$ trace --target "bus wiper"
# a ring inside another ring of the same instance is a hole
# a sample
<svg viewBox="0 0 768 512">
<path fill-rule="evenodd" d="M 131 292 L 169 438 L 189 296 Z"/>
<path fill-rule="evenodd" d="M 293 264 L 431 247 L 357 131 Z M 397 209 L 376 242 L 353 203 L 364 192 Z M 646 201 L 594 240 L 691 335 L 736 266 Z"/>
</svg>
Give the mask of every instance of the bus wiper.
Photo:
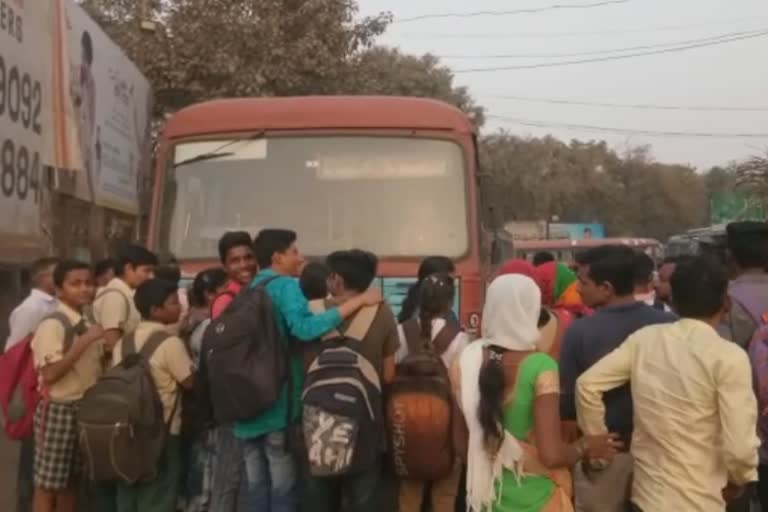
<svg viewBox="0 0 768 512">
<path fill-rule="evenodd" d="M 222 158 L 235 155 L 235 152 L 210 152 L 208 153 L 201 154 L 191 158 L 186 159 L 174 165 L 176 168 L 200 162 Z"/>
<path fill-rule="evenodd" d="M 235 152 L 228 151 L 230 152 L 221 151 L 224 149 L 235 144 L 245 141 L 251 141 L 263 138 L 265 131 L 260 131 L 250 135 L 232 140 L 213 150 L 181 161 L 175 164 L 174 167 L 175 168 L 200 162 L 233 156 Z"/>
</svg>

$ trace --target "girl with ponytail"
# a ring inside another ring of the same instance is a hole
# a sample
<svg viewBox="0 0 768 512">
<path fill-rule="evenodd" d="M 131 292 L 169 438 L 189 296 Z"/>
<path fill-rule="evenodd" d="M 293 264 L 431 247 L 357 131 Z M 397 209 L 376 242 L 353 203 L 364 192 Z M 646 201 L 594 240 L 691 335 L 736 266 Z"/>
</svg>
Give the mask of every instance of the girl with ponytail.
<svg viewBox="0 0 768 512">
<path fill-rule="evenodd" d="M 430 274 L 422 280 L 416 305 L 418 314 L 402 323 L 399 327 L 400 347 L 395 357 L 397 363 L 402 362 L 412 351 L 417 352 L 423 348 L 427 348 L 440 357 L 445 367 L 445 374 L 447 378 L 447 370 L 457 360 L 460 353 L 469 343 L 468 335 L 461 330 L 457 323 L 446 319 L 452 311 L 455 295 L 454 279 L 449 273 Z M 454 467 L 445 477 L 430 481 L 411 479 L 401 480 L 399 488 L 399 512 L 421 512 L 425 490 L 431 488 L 430 510 L 434 512 L 454 512 L 462 469 L 458 455 L 454 452 L 457 456 Z M 455 428 L 462 421 L 455 411 L 450 425 Z M 450 387 L 446 379 L 446 387 Z"/>
<path fill-rule="evenodd" d="M 434 256 L 423 259 L 418 271 L 417 282 L 410 287 L 404 300 L 401 306 L 401 310 L 398 316 L 398 322 L 402 323 L 414 317 L 418 311 L 421 286 L 425 279 L 431 275 L 438 274 L 452 274 L 455 270 L 454 263 L 449 258 L 441 256 Z M 447 314 L 451 318 L 452 312 L 450 309 Z"/>
<path fill-rule="evenodd" d="M 469 432 L 467 452 L 467 503 L 470 510 L 481 512 L 510 512 L 524 510 L 530 512 L 573 512 L 570 469 L 584 457 L 610 459 L 620 445 L 613 434 L 582 438 L 574 444 L 566 444 L 560 436 L 558 365 L 550 356 L 536 351 L 541 304 L 541 292 L 535 282 L 526 275 L 501 275 L 489 286 L 483 316 L 483 337 L 463 351 L 451 374 Z"/>
<path fill-rule="evenodd" d="M 455 294 L 454 279 L 448 273 L 431 274 L 424 279 L 419 287 L 419 294 L 416 304 L 416 316 L 401 323 L 399 329 L 400 347 L 396 355 L 396 363 L 400 362 L 409 354 L 408 331 L 418 329 L 418 335 L 422 340 L 435 341 L 438 335 L 443 336 L 450 332 L 452 337 L 441 356 L 448 369 L 452 365 L 455 359 L 467 345 L 469 341 L 468 335 L 460 330 L 458 325 L 448 320 L 454 304 Z M 415 329 L 409 329 L 412 325 Z"/>
</svg>

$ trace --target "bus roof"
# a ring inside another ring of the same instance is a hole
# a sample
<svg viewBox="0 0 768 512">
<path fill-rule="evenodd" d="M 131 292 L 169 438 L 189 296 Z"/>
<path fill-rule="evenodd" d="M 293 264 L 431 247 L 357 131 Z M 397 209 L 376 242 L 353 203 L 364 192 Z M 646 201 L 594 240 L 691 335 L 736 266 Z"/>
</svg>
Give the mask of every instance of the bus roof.
<svg viewBox="0 0 768 512">
<path fill-rule="evenodd" d="M 296 97 L 247 98 L 213 100 L 191 106 L 181 110 L 169 119 L 164 130 L 164 135 L 169 138 L 207 134 L 265 130 L 333 129 L 397 129 L 442 130 L 473 134 L 474 129 L 468 117 L 457 108 L 443 102 L 423 98 L 376 96 L 308 96 Z"/>
<path fill-rule="evenodd" d="M 654 239 L 638 238 L 604 238 L 600 239 L 587 239 L 575 240 L 565 239 L 533 240 L 517 241 L 513 242 L 515 250 L 553 250 L 571 248 L 577 248 L 586 249 L 606 245 L 650 246 L 661 245 L 660 242 Z"/>
</svg>

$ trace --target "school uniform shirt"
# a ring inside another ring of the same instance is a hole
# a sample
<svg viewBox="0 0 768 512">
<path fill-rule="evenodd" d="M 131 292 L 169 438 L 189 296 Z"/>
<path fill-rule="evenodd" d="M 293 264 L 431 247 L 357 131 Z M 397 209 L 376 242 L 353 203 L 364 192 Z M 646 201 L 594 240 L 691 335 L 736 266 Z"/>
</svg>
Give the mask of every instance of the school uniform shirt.
<svg viewBox="0 0 768 512">
<path fill-rule="evenodd" d="M 639 330 L 616 349 L 585 372 L 577 381 L 577 404 L 579 425 L 586 436 L 607 433 L 606 408 L 603 397 L 610 390 L 630 383 L 634 409 L 634 433 L 630 450 L 635 458 L 632 501 L 644 511 L 666 510 L 708 512 L 722 512 L 726 508 L 721 492 L 728 482 L 739 485 L 757 480 L 758 450 L 759 442 L 756 433 L 757 405 L 753 391 L 750 363 L 745 351 L 719 336 L 713 327 L 699 320 L 683 319 L 671 324 L 656 325 Z"/>
<path fill-rule="evenodd" d="M 149 360 L 152 377 L 163 405 L 165 422 L 169 422 L 175 404 L 176 409 L 171 422 L 169 431 L 171 435 L 179 435 L 181 428 L 181 412 L 182 406 L 179 397 L 179 385 L 192 375 L 192 361 L 182 339 L 176 336 L 171 336 L 162 342 Z M 167 326 L 156 322 L 142 321 L 137 327 L 134 333 L 136 350 L 140 350 L 152 334 L 159 331 L 167 332 Z M 113 352 L 113 364 L 117 365 L 122 360 L 122 338 L 116 346 Z"/>
<path fill-rule="evenodd" d="M 94 385 L 102 373 L 102 344 L 97 341 L 92 343 L 82 354 L 71 369 L 60 379 L 46 388 L 50 398 L 53 402 L 70 403 L 80 400 L 88 389 Z M 63 359 L 65 354 L 64 347 L 66 332 L 62 323 L 54 319 L 47 319 L 39 324 L 31 343 L 35 367 L 40 369 L 49 364 L 55 363 Z M 65 304 L 59 303 L 56 310 L 65 314 L 73 327 L 85 320 L 81 314 Z"/>
<path fill-rule="evenodd" d="M 95 321 L 105 330 L 118 329 L 125 335 L 133 332 L 141 321 L 141 317 L 134 303 L 134 297 L 135 291 L 128 286 L 122 279 L 115 277 L 104 287 L 98 290 L 92 309 Z M 108 292 L 111 288 L 118 291 Z"/>
<path fill-rule="evenodd" d="M 57 305 L 57 301 L 54 297 L 43 291 L 38 289 L 33 289 L 24 301 L 17 307 L 12 312 L 9 318 L 9 327 L 10 333 L 5 345 L 5 352 L 13 346 L 22 341 L 30 335 L 34 333 L 42 319 L 55 310 Z"/>
<path fill-rule="evenodd" d="M 449 345 L 447 349 L 441 356 L 442 359 L 447 368 L 451 368 L 454 362 L 469 343 L 470 339 L 466 332 L 460 331 Z M 398 334 L 400 342 L 400 346 L 395 356 L 397 365 L 401 362 L 409 355 L 409 351 L 402 324 L 398 326 Z M 431 337 L 433 342 L 439 333 L 445 326 L 447 321 L 442 318 L 434 318 L 432 322 Z"/>
</svg>

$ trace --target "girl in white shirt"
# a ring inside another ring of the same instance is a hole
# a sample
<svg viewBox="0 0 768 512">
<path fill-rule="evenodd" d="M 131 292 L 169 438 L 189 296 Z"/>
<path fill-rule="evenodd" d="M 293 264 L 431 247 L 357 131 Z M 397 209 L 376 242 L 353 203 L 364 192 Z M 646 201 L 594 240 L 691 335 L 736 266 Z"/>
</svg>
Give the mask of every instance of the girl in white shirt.
<svg viewBox="0 0 768 512">
<path fill-rule="evenodd" d="M 447 274 L 435 274 L 425 278 L 420 286 L 418 301 L 418 313 L 416 317 L 407 320 L 398 327 L 400 346 L 395 356 L 396 362 L 400 363 L 409 355 L 410 347 L 418 347 L 427 342 L 431 342 L 431 349 L 440 356 L 446 368 L 450 368 L 469 342 L 469 338 L 455 321 L 447 320 L 451 312 L 455 294 L 454 278 Z M 435 512 L 453 512 L 461 479 L 461 464 L 457 462 L 452 471 L 444 478 L 430 482 L 429 488 L 426 482 L 415 480 L 404 480 L 400 482 L 399 495 L 399 512 L 419 512 L 422 508 L 422 503 L 426 489 L 431 488 L 431 509 Z"/>
</svg>

